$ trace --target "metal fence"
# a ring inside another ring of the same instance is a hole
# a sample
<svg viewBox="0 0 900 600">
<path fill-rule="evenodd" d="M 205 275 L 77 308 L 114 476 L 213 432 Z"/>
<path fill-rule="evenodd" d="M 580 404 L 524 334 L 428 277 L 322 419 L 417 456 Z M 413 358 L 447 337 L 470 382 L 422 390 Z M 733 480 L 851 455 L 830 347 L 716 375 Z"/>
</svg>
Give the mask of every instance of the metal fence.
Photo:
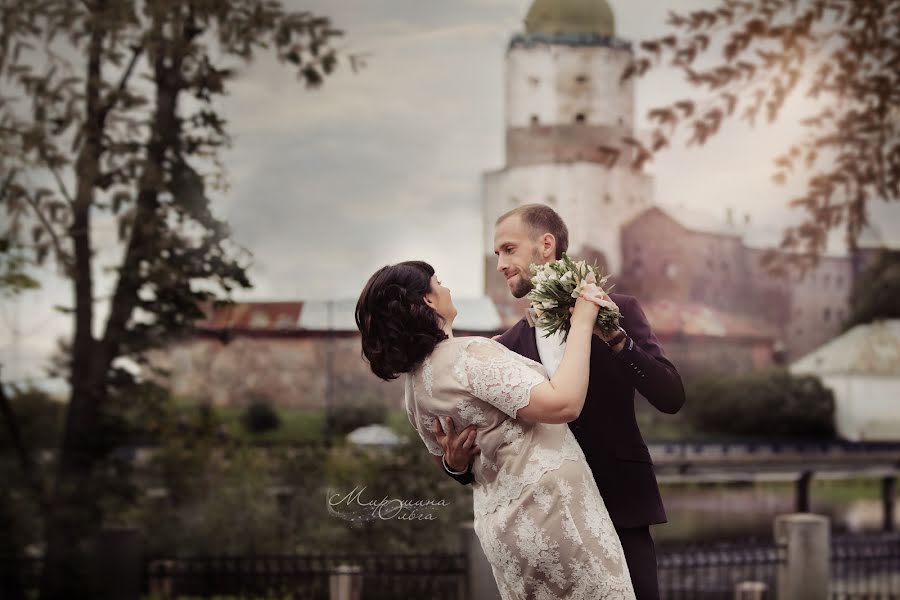
<svg viewBox="0 0 900 600">
<path fill-rule="evenodd" d="M 884 533 L 861 536 L 839 536 L 832 539 L 830 558 L 830 600 L 900 600 L 900 533 Z"/>
<path fill-rule="evenodd" d="M 326 555 L 317 555 L 196 558 L 154 558 L 147 561 L 144 592 L 162 598 L 233 596 L 244 598 L 290 598 L 294 600 L 329 600 L 330 587 L 337 583 L 336 578 L 353 579 L 362 586 L 362 600 L 394 600 L 400 598 L 427 598 L 437 600 L 458 600 L 465 597 L 466 573 L 466 557 L 461 554 L 394 555 L 390 554 L 356 554 Z M 335 575 L 340 571 L 350 572 L 344 575 Z"/>
<path fill-rule="evenodd" d="M 363 600 L 427 599 L 432 600 L 462 600 L 466 598 L 467 558 L 464 554 L 364 554 L 360 553 L 238 557 L 173 558 L 163 557 L 144 559 L 143 595 L 150 598 L 209 598 L 213 597 L 248 598 L 290 598 L 294 600 L 329 600 L 336 578 L 361 584 Z M 784 551 L 772 542 L 744 542 L 662 545 L 658 547 L 660 597 L 664 600 L 695 600 L 734 599 L 736 586 L 743 582 L 761 582 L 767 586 L 766 600 L 776 598 L 778 569 L 785 564 Z M 900 534 L 895 533 L 835 536 L 831 539 L 829 600 L 900 600 Z M 36 559 L 0 559 L 0 600 L 32 598 L 37 589 L 42 560 Z"/>
<path fill-rule="evenodd" d="M 660 588 L 660 599 L 665 600 L 734 600 L 736 587 L 741 582 L 753 581 L 766 583 L 770 590 L 775 590 L 776 566 L 783 561 L 783 551 L 773 543 L 745 542 L 731 542 L 660 546 L 658 550 L 658 572 Z"/>
</svg>

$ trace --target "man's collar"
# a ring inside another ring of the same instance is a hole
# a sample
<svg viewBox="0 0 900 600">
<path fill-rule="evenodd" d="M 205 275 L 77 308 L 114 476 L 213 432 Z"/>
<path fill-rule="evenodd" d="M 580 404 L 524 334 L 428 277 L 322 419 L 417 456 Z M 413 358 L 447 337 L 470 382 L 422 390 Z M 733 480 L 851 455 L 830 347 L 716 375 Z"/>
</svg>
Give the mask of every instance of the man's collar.
<svg viewBox="0 0 900 600">
<path fill-rule="evenodd" d="M 529 327 L 534 328 L 536 327 L 535 318 L 536 318 L 536 314 L 533 308 L 527 307 L 525 314 L 525 319 L 529 326 Z"/>
</svg>

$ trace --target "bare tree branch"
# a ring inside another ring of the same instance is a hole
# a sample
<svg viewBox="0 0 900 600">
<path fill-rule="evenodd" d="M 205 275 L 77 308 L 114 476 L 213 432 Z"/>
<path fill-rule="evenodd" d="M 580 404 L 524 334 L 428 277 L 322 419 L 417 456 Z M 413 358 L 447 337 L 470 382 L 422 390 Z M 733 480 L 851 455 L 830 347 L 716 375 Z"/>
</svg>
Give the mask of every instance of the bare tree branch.
<svg viewBox="0 0 900 600">
<path fill-rule="evenodd" d="M 143 46 L 132 46 L 132 56 L 115 89 L 111 92 L 103 103 L 102 107 L 99 111 L 98 117 L 103 121 L 121 97 L 127 85 L 138 59 L 143 51 Z"/>
</svg>

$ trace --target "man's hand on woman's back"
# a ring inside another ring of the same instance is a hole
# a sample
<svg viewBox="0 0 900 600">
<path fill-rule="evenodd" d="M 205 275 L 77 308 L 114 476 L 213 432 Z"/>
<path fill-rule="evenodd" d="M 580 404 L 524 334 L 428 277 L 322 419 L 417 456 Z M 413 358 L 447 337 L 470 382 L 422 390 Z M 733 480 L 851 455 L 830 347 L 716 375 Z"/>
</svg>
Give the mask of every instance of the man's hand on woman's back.
<svg viewBox="0 0 900 600">
<path fill-rule="evenodd" d="M 476 427 L 471 425 L 457 433 L 452 418 L 447 417 L 447 432 L 443 430 L 440 419 L 434 419 L 433 432 L 437 441 L 443 449 L 445 463 L 452 471 L 466 471 L 468 466 L 481 451 L 475 440 L 476 436 Z"/>
</svg>

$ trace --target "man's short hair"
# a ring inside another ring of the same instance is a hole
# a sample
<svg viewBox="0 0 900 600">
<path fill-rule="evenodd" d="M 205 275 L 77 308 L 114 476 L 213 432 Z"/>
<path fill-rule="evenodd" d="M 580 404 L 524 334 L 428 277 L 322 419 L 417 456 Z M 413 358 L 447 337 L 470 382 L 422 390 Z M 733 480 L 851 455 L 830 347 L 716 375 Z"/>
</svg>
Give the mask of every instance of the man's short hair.
<svg viewBox="0 0 900 600">
<path fill-rule="evenodd" d="M 556 260 L 560 259 L 568 247 L 568 229 L 558 213 L 548 206 L 539 204 L 526 204 L 511 210 L 501 215 L 495 222 L 495 226 L 510 217 L 517 215 L 532 230 L 533 238 L 538 238 L 546 233 L 552 234 L 556 242 Z"/>
</svg>

